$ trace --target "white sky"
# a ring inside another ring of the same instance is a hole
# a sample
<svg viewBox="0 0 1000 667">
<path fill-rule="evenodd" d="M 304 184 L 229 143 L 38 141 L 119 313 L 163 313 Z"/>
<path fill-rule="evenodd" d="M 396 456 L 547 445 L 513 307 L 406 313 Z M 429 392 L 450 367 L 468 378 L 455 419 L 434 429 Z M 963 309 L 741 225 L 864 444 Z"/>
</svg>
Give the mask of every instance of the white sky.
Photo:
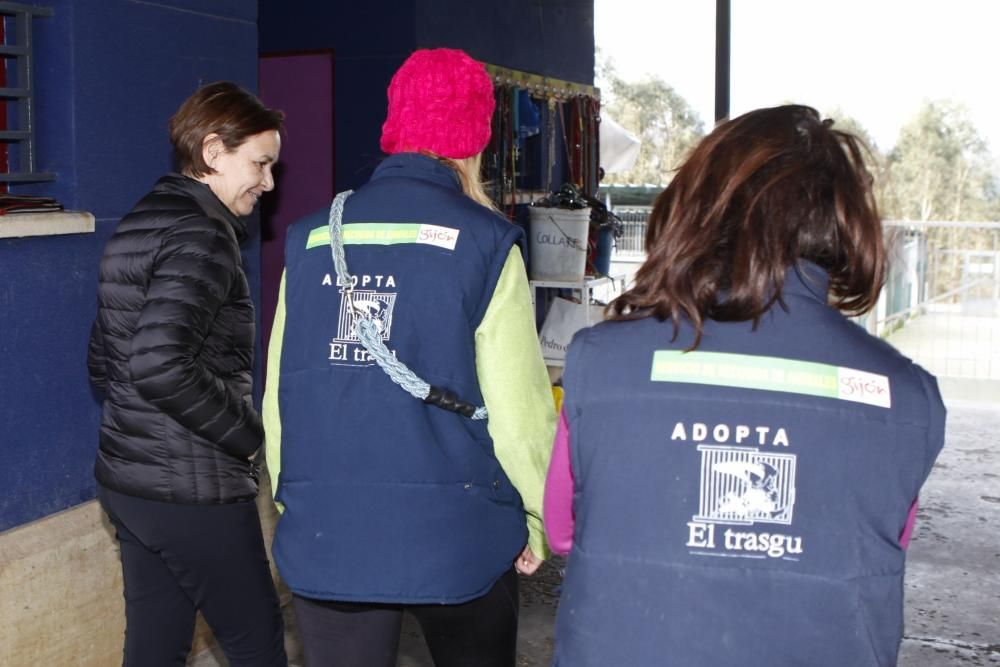
<svg viewBox="0 0 1000 667">
<path fill-rule="evenodd" d="M 1000 73 L 1000 2 L 994 0 L 787 0 L 732 0 L 731 115 L 789 101 L 807 104 L 825 112 L 838 107 L 860 121 L 883 151 L 894 145 L 899 129 L 915 114 L 924 99 L 950 99 L 967 104 L 972 120 L 990 144 L 994 157 L 1000 156 Z M 714 119 L 714 62 L 715 0 L 595 0 L 595 39 L 603 55 L 611 55 L 624 79 L 639 80 L 646 72 L 660 76 L 690 102 L 710 128 Z"/>
</svg>

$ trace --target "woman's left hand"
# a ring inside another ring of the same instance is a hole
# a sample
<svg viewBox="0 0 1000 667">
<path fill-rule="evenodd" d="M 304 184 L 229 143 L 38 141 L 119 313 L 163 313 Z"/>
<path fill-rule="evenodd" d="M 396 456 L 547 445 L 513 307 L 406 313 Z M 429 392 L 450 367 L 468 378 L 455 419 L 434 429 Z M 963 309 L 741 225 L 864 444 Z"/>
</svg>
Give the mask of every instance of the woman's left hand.
<svg viewBox="0 0 1000 667">
<path fill-rule="evenodd" d="M 541 565 L 543 561 L 535 556 L 529 546 L 525 546 L 525 548 L 515 561 L 514 565 L 517 572 L 524 575 L 529 576 L 535 573 Z"/>
</svg>

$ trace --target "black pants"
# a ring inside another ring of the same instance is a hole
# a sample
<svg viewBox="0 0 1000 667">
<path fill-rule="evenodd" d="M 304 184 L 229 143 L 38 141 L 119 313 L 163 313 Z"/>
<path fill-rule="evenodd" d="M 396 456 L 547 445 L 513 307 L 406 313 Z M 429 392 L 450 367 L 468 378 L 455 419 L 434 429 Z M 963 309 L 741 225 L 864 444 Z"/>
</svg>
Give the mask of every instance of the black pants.
<svg viewBox="0 0 1000 667">
<path fill-rule="evenodd" d="M 98 498 L 115 528 L 120 543 L 126 606 L 124 667 L 184 666 L 191 647 L 197 610 L 201 611 L 232 667 L 283 667 L 287 665 L 281 610 L 268 565 L 256 506 L 252 501 L 219 505 L 183 505 L 148 500 L 117 493 L 98 485 Z"/>
<path fill-rule="evenodd" d="M 403 610 L 412 613 L 419 622 L 436 667 L 514 667 L 516 659 L 518 604 L 518 576 L 512 569 L 501 577 L 486 595 L 463 604 L 447 605 L 402 605 L 324 601 L 294 596 L 293 602 L 307 667 L 392 667 L 396 664 Z"/>
</svg>

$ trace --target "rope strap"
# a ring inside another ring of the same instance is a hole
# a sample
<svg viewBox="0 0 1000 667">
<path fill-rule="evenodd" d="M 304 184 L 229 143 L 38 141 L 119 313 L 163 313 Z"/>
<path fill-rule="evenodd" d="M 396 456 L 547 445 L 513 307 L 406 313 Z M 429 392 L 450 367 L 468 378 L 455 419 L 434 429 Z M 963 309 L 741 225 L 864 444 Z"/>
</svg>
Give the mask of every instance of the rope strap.
<svg viewBox="0 0 1000 667">
<path fill-rule="evenodd" d="M 362 345 L 393 382 L 415 397 L 428 404 L 477 420 L 487 419 L 487 408 L 464 402 L 447 389 L 432 386 L 418 376 L 388 350 L 376 323 L 367 311 L 355 307 L 353 295 L 353 277 L 347 271 L 344 243 L 342 233 L 342 219 L 344 203 L 353 191 L 343 191 L 336 196 L 331 206 L 329 217 L 329 232 L 332 257 L 338 279 L 355 324 L 355 330 Z"/>
</svg>

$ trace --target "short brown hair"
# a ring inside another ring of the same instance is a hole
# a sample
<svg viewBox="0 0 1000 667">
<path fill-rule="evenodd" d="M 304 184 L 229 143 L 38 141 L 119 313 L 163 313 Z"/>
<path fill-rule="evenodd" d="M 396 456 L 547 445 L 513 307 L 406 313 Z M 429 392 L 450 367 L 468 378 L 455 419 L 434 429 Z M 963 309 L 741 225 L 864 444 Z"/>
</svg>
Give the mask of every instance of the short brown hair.
<svg viewBox="0 0 1000 667">
<path fill-rule="evenodd" d="M 673 320 L 675 337 L 682 317 L 688 318 L 697 332 L 692 350 L 700 343 L 704 320 L 753 321 L 754 328 L 768 308 L 780 303 L 785 272 L 802 258 L 813 262 L 828 271 L 833 306 L 848 314 L 861 314 L 875 305 L 884 282 L 886 257 L 881 224 L 872 188 L 872 179 L 863 162 L 866 146 L 857 136 L 835 129 L 810 106 L 788 105 L 755 110 L 718 126 L 694 150 L 656 202 L 649 219 L 646 241 L 647 260 L 637 272 L 635 286 L 610 305 L 611 319 L 636 319 L 650 316 Z"/>
<path fill-rule="evenodd" d="M 235 150 L 250 137 L 271 130 L 281 130 L 285 116 L 282 112 L 265 107 L 258 98 L 232 82 L 220 81 L 203 86 L 187 99 L 170 119 L 169 130 L 178 170 L 195 178 L 215 171 L 204 162 L 202 149 L 205 138 L 211 134 L 218 134 L 227 152 Z"/>
</svg>

